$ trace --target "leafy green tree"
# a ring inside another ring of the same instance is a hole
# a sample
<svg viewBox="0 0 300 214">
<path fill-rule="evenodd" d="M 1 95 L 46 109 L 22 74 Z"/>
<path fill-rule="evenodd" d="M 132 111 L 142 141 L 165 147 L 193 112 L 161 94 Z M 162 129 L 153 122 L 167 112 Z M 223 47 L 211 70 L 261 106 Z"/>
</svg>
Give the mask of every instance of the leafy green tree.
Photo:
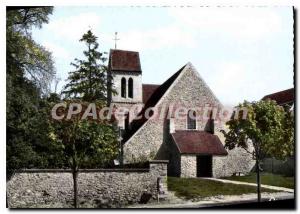
<svg viewBox="0 0 300 214">
<path fill-rule="evenodd" d="M 97 168 L 105 166 L 111 162 L 116 156 L 118 152 L 118 143 L 115 125 L 106 121 L 81 120 L 79 116 L 69 120 L 64 120 L 56 124 L 62 128 L 54 128 L 57 138 L 65 147 L 64 151 L 66 156 L 69 157 L 69 164 L 73 172 L 74 192 L 74 206 L 77 207 L 77 184 L 78 168 L 93 167 Z M 83 60 L 75 59 L 75 62 L 70 64 L 75 67 L 75 71 L 69 72 L 68 82 L 63 91 L 62 94 L 66 95 L 67 104 L 73 101 L 69 98 L 78 100 L 82 102 L 91 102 L 96 103 L 98 110 L 107 105 L 107 67 L 103 64 L 106 60 L 103 53 L 98 51 L 99 44 L 97 42 L 97 37 L 89 29 L 82 37 L 79 41 L 85 43 L 87 47 L 87 50 L 83 52 L 85 57 Z"/>
<path fill-rule="evenodd" d="M 97 37 L 93 34 L 91 30 L 88 30 L 82 37 L 79 41 L 84 42 L 88 49 L 83 52 L 86 59 L 78 59 L 76 58 L 74 63 L 70 63 L 75 67 L 75 71 L 69 72 L 68 83 L 65 87 L 63 93 L 68 97 L 74 98 L 78 98 L 84 101 L 88 101 L 101 100 L 105 101 L 107 96 L 107 67 L 103 63 L 107 60 L 103 55 L 107 53 L 102 53 L 97 50 L 99 46 L 97 41 Z"/>
<path fill-rule="evenodd" d="M 235 112 L 235 115 L 226 123 L 230 130 L 226 133 L 223 129 L 223 133 L 226 138 L 225 143 L 225 147 L 231 150 L 237 147 L 244 148 L 247 152 L 251 154 L 256 162 L 257 184 L 258 201 L 261 201 L 260 187 L 261 189 L 260 174 L 260 166 L 261 160 L 267 156 L 274 157 L 278 159 L 284 159 L 292 154 L 294 149 L 294 122 L 293 117 L 289 112 L 284 110 L 283 107 L 277 105 L 275 101 L 269 100 L 261 101 L 251 103 L 246 101 L 238 106 L 241 109 L 247 109 L 247 114 L 246 118 L 243 118 L 242 112 Z"/>
<path fill-rule="evenodd" d="M 42 46 L 38 44 L 32 39 L 31 30 L 33 27 L 37 28 L 41 28 L 43 23 L 48 23 L 49 19 L 48 16 L 53 12 L 53 7 L 30 7 L 20 8 L 8 7 L 6 22 L 7 23 L 6 34 L 6 42 L 7 50 L 6 54 L 7 58 L 7 74 L 10 75 L 22 77 L 29 80 L 35 84 L 42 93 L 46 93 L 49 92 L 49 86 L 55 74 L 51 53 Z"/>
<path fill-rule="evenodd" d="M 77 192 L 77 186 L 78 170 L 81 168 L 95 168 L 104 167 L 111 164 L 112 160 L 116 158 L 118 153 L 118 142 L 116 136 L 116 128 L 112 122 L 101 120 L 81 119 L 82 114 L 74 115 L 74 116 L 70 119 L 56 120 L 52 120 L 53 128 L 51 134 L 52 137 L 55 142 L 63 147 L 64 156 L 68 159 L 68 165 L 72 168 L 74 191 L 74 205 L 76 209 L 78 205 Z M 65 106 L 70 106 L 71 101 L 67 101 Z"/>
<path fill-rule="evenodd" d="M 41 28 L 43 24 L 48 22 L 48 16 L 52 13 L 53 7 L 8 7 L 7 10 L 6 23 L 7 25 L 6 32 L 6 93 L 7 145 L 7 164 L 8 174 L 13 171 L 20 168 L 45 167 L 49 167 L 51 163 L 57 165 L 58 161 L 54 161 L 56 157 L 53 156 L 52 162 L 50 156 L 57 151 L 51 143 L 48 134 L 48 122 L 44 119 L 49 116 L 44 110 L 46 100 L 42 96 L 48 93 L 51 80 L 55 74 L 51 53 L 35 42 L 31 36 L 31 28 L 35 27 Z"/>
</svg>

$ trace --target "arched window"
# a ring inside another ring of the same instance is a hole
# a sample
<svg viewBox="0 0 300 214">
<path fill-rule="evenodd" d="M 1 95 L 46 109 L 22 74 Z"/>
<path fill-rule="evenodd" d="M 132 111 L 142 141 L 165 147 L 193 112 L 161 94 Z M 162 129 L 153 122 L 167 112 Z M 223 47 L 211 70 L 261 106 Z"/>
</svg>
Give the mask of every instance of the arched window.
<svg viewBox="0 0 300 214">
<path fill-rule="evenodd" d="M 189 110 L 187 116 L 187 129 L 196 129 L 196 112 L 192 110 Z"/>
<path fill-rule="evenodd" d="M 133 98 L 133 79 L 131 78 L 129 78 L 128 83 L 128 96 L 131 98 Z"/>
<path fill-rule="evenodd" d="M 126 79 L 123 77 L 121 80 L 121 97 L 126 98 Z"/>
</svg>

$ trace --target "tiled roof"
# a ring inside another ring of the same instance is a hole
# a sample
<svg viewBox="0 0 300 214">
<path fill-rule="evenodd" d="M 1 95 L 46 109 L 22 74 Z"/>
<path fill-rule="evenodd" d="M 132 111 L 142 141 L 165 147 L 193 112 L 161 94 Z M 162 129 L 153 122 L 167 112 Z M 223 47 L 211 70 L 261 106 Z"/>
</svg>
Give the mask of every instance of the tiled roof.
<svg viewBox="0 0 300 214">
<path fill-rule="evenodd" d="M 267 95 L 262 98 L 262 100 L 270 99 L 276 101 L 278 105 L 282 105 L 288 103 L 293 103 L 294 101 L 294 88 L 290 88 L 292 89 L 289 89 L 282 91 Z"/>
<path fill-rule="evenodd" d="M 176 132 L 172 134 L 173 139 L 178 148 L 180 153 L 183 154 L 199 154 L 220 155 L 226 155 L 228 154 L 223 145 L 218 137 L 218 136 L 205 132 L 206 131 L 186 130 L 180 131 L 176 130 Z"/>
<path fill-rule="evenodd" d="M 109 69 L 112 71 L 128 71 L 141 73 L 141 68 L 139 54 L 138 52 L 122 50 L 112 49 L 110 50 L 109 63 Z"/>
<path fill-rule="evenodd" d="M 154 92 L 160 85 L 148 84 L 144 84 L 142 85 L 143 99 L 143 103 L 145 104 L 149 99 Z"/>
</svg>

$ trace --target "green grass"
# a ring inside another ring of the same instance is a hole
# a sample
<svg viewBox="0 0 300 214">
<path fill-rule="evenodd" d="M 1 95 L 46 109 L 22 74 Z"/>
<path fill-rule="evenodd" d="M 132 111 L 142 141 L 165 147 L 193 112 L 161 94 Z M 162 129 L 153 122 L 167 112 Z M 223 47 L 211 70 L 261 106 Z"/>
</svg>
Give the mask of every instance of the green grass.
<svg viewBox="0 0 300 214">
<path fill-rule="evenodd" d="M 270 173 L 262 173 L 261 176 L 261 182 L 262 184 L 276 186 L 289 188 L 294 189 L 294 177 L 289 177 L 281 175 L 278 175 Z M 251 173 L 251 174 L 244 176 L 233 176 L 224 178 L 224 179 L 238 181 L 248 182 L 252 183 L 256 183 L 256 173 Z"/>
<path fill-rule="evenodd" d="M 231 184 L 197 178 L 186 178 L 168 177 L 168 190 L 174 191 L 176 196 L 180 197 L 184 197 L 186 199 L 202 198 L 207 197 L 221 195 L 238 195 L 250 193 L 256 193 L 256 187 L 244 185 Z M 276 191 L 262 188 L 262 192 L 278 192 Z"/>
</svg>

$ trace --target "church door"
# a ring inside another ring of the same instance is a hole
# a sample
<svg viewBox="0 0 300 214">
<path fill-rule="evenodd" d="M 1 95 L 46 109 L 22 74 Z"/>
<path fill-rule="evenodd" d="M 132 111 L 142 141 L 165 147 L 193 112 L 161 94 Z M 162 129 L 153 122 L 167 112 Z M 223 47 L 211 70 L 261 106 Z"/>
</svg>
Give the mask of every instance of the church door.
<svg viewBox="0 0 300 214">
<path fill-rule="evenodd" d="M 210 155 L 201 155 L 197 156 L 197 177 L 212 177 L 212 156 Z"/>
</svg>

